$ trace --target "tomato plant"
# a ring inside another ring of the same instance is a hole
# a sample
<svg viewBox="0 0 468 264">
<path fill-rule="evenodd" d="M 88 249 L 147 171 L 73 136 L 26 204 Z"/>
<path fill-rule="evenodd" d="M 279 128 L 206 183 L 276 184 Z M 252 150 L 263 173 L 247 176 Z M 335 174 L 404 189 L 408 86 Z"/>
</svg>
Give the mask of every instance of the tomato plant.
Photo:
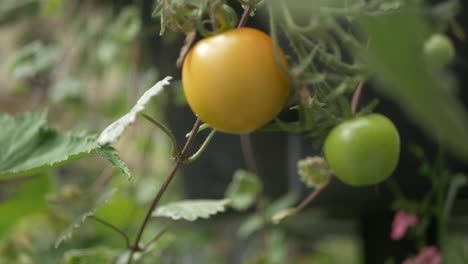
<svg viewBox="0 0 468 264">
<path fill-rule="evenodd" d="M 371 114 L 371 115 L 360 117 L 346 121 L 334 128 L 327 137 L 324 147 L 326 159 L 337 177 L 344 182 L 350 185 L 357 186 L 362 186 L 374 184 L 384 180 L 391 175 L 397 164 L 400 150 L 400 145 L 399 134 L 395 126 L 389 119 L 382 115 L 378 114 Z"/>
<path fill-rule="evenodd" d="M 240 28 L 231 30 L 199 41 L 188 53 L 183 65 L 182 78 L 184 90 L 188 103 L 195 114 L 202 120 L 218 130 L 236 134 L 249 133 L 261 127 L 273 118 L 280 110 L 285 103 L 288 95 L 289 83 L 288 77 L 276 63 L 272 39 L 266 34 L 258 30 L 250 28 Z M 282 63 L 286 66 L 286 61 L 282 55 Z"/>
</svg>

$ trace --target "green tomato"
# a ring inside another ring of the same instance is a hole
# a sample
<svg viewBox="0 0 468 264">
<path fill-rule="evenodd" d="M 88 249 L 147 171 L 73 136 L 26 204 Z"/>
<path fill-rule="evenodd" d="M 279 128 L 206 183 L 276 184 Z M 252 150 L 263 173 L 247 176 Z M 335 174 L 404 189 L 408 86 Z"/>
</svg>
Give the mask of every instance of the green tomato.
<svg viewBox="0 0 468 264">
<path fill-rule="evenodd" d="M 440 34 L 433 34 L 424 44 L 424 54 L 427 60 L 432 66 L 437 68 L 442 67 L 450 63 L 453 59 L 455 55 L 455 49 L 452 42 L 449 38 L 444 35 Z"/>
<path fill-rule="evenodd" d="M 398 162 L 400 149 L 400 143 L 399 134 L 394 124 L 389 119 L 382 115 L 378 114 L 373 114 L 356 118 L 344 122 L 334 128 L 327 137 L 324 146 L 325 156 L 330 166 L 337 178 L 350 185 L 355 186 L 363 186 L 375 184 L 384 180 L 389 177 L 395 168 Z"/>
</svg>

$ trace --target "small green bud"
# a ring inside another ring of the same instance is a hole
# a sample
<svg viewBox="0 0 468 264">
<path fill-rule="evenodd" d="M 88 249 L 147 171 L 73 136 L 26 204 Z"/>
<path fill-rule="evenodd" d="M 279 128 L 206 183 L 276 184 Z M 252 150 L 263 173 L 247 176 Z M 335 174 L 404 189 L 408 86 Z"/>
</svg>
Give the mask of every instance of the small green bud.
<svg viewBox="0 0 468 264">
<path fill-rule="evenodd" d="M 301 180 L 309 187 L 321 188 L 325 186 L 329 183 L 331 176 L 332 172 L 324 158 L 316 156 L 317 157 L 308 157 L 302 160 L 298 161 L 298 173 L 301 177 Z"/>
<path fill-rule="evenodd" d="M 455 55 L 455 49 L 451 40 L 447 36 L 440 34 L 433 34 L 424 44 L 424 54 L 428 62 L 434 67 L 438 68 L 443 67 L 450 63 L 454 59 Z"/>
</svg>

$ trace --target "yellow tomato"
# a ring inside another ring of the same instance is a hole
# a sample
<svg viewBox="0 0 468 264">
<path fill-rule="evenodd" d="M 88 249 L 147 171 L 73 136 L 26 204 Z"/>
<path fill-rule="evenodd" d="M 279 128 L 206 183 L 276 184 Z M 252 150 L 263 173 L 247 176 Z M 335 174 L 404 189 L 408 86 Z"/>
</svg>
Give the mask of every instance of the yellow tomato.
<svg viewBox="0 0 468 264">
<path fill-rule="evenodd" d="M 289 81 L 287 76 L 276 63 L 274 53 L 273 41 L 268 35 L 256 29 L 245 28 L 233 29 L 211 37 L 206 38 L 196 43 L 186 56 L 183 66 L 182 77 L 184 92 L 189 105 L 193 111 L 201 120 L 220 131 L 237 134 L 249 133 L 259 128 L 274 118 L 285 104 L 288 95 Z M 281 52 L 281 58 L 286 66 L 285 57 Z"/>
</svg>

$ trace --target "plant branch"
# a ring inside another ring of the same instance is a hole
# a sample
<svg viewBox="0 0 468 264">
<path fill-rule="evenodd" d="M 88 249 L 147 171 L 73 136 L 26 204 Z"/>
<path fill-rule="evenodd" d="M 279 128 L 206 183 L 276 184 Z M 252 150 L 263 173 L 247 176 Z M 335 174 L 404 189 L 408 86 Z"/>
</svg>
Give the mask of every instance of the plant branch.
<svg viewBox="0 0 468 264">
<path fill-rule="evenodd" d="M 209 144 L 216 133 L 216 131 L 217 130 L 213 129 L 212 130 L 205 140 L 200 148 L 191 156 L 187 158 L 184 162 L 185 163 L 190 163 L 196 160 L 206 149 Z"/>
<path fill-rule="evenodd" d="M 251 139 L 249 134 L 244 134 L 240 136 L 241 149 L 243 156 L 245 164 L 246 164 L 247 170 L 253 173 L 258 176 L 258 171 L 255 160 L 254 155 Z"/>
<path fill-rule="evenodd" d="M 313 201 L 316 197 L 323 189 L 323 187 L 319 187 L 321 188 L 316 188 L 311 192 L 307 198 L 302 201 L 298 206 L 294 208 L 294 213 L 297 213 L 304 209 L 309 203 Z"/>
<path fill-rule="evenodd" d="M 247 5 L 245 9 L 237 26 L 237 28 L 241 28 L 241 27 L 245 26 L 245 25 L 247 21 L 251 11 L 252 11 L 252 7 L 251 5 Z"/>
<path fill-rule="evenodd" d="M 360 98 L 364 83 L 364 81 L 361 81 L 358 86 L 354 92 L 352 99 L 351 105 L 351 109 L 353 114 L 356 113 L 357 108 L 358 104 Z"/>
<path fill-rule="evenodd" d="M 197 133 L 198 129 L 201 124 L 201 120 L 197 118 L 192 129 L 190 136 L 187 140 L 180 154 L 175 157 L 175 162 L 172 168 L 159 190 L 150 206 L 148 210 L 145 218 L 140 228 L 136 239 L 134 243 L 130 248 L 131 252 L 127 263 L 131 264 L 133 260 L 133 256 L 136 251 L 139 251 L 143 249 L 139 245 L 141 239 L 145 229 L 148 223 L 152 213 L 156 207 L 161 198 L 175 174 L 177 170 L 186 158 L 189 150 L 194 140 Z"/>
<path fill-rule="evenodd" d="M 200 125 L 199 129 L 197 130 L 197 134 L 198 133 L 210 127 L 208 124 L 204 123 L 205 124 Z M 186 134 L 185 137 L 188 138 L 191 134 L 191 132 L 190 132 Z"/>
<path fill-rule="evenodd" d="M 91 216 L 91 218 L 98 222 L 115 231 L 122 236 L 123 239 L 125 240 L 126 248 L 130 248 L 130 242 L 129 238 L 126 233 L 119 228 L 112 224 L 94 215 Z"/>
<path fill-rule="evenodd" d="M 152 243 L 158 240 L 169 228 L 174 222 L 172 221 L 168 221 L 163 228 L 158 232 L 146 243 L 142 247 L 143 250 L 147 249 L 151 244 Z"/>
</svg>

